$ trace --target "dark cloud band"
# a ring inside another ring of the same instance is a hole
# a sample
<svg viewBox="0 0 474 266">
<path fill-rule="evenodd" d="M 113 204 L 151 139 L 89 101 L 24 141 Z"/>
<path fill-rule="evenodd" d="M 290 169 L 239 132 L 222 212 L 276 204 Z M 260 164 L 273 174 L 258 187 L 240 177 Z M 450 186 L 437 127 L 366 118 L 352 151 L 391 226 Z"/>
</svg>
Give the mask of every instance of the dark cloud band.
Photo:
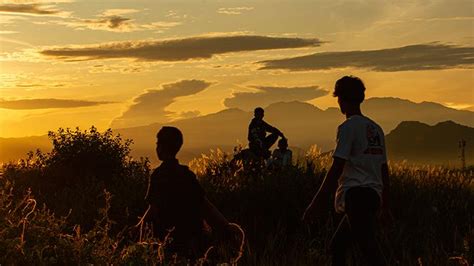
<svg viewBox="0 0 474 266">
<path fill-rule="evenodd" d="M 79 100 L 57 99 L 22 99 L 18 100 L 0 100 L 0 108 L 6 109 L 21 110 L 41 109 L 58 108 L 71 108 L 82 107 L 93 106 L 112 103 L 113 102 L 103 102 L 89 101 Z"/>
<path fill-rule="evenodd" d="M 51 15 L 60 13 L 60 11 L 58 10 L 53 9 L 49 9 L 39 4 L 29 3 L 31 4 L 0 4 L 0 12 L 11 13 L 33 14 L 34 15 Z"/>
<path fill-rule="evenodd" d="M 362 51 L 328 52 L 317 53 L 309 55 L 283 59 L 262 61 L 258 62 L 264 65 L 259 69 L 282 69 L 292 71 L 325 70 L 329 69 L 351 67 L 368 69 L 376 71 L 394 72 L 399 71 L 434 70 L 440 69 L 461 68 L 471 68 L 474 63 L 474 47 L 464 47 L 451 45 L 435 44 L 420 44 L 388 49 Z"/>
<path fill-rule="evenodd" d="M 292 38 L 286 38 L 263 36 L 244 36 L 229 36 L 195 37 L 178 39 L 151 41 L 134 41 L 110 43 L 79 47 L 70 47 L 46 49 L 39 52 L 44 55 L 67 60 L 75 59 L 88 60 L 121 58 L 129 58 L 147 61 L 183 61 L 193 59 L 203 59 L 210 58 L 215 55 L 220 54 L 236 52 L 306 47 L 319 46 L 321 41 L 314 39 Z"/>
</svg>

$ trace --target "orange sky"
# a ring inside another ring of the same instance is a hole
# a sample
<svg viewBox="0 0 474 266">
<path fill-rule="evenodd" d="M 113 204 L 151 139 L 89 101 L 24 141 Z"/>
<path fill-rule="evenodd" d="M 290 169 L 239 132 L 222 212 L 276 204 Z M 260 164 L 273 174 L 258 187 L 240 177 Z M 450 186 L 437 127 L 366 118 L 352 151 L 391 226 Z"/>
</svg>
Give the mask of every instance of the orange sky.
<svg viewBox="0 0 474 266">
<path fill-rule="evenodd" d="M 54 1 L 2 0 L 0 6 L 0 137 L 15 137 L 45 134 L 49 130 L 61 127 L 88 127 L 93 124 L 103 129 L 113 125 L 119 127 L 166 121 L 215 112 L 235 105 L 245 107 L 259 101 L 303 100 L 324 108 L 337 104 L 329 92 L 337 78 L 347 74 L 359 75 L 366 83 L 368 96 L 405 98 L 416 102 L 435 101 L 457 109 L 473 108 L 474 61 L 473 34 L 474 9 L 471 1 L 456 0 L 408 1 L 210 1 L 104 1 L 72 0 Z"/>
</svg>

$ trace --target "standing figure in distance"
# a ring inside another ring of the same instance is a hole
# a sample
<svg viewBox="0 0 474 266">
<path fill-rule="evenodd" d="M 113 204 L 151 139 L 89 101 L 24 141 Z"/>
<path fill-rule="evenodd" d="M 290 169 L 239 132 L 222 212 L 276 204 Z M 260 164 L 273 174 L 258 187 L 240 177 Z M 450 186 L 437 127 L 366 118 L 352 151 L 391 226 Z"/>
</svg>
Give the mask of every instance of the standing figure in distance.
<svg viewBox="0 0 474 266">
<path fill-rule="evenodd" d="M 309 221 L 326 213 L 335 194 L 334 204 L 337 212 L 344 215 L 331 241 L 332 265 L 346 265 L 346 253 L 353 243 L 359 246 L 365 265 L 386 265 L 385 261 L 376 241 L 376 234 L 378 223 L 377 215 L 381 206 L 383 216 L 389 213 L 388 209 L 389 179 L 384 134 L 380 126 L 370 119 L 362 114 L 360 106 L 365 96 L 365 86 L 359 78 L 351 76 L 345 76 L 336 82 L 333 95 L 337 97 L 341 112 L 346 116 L 346 120 L 338 128 L 336 149 L 333 154 L 333 163 L 320 188 L 307 208 L 303 216 L 304 220 Z"/>
<path fill-rule="evenodd" d="M 209 246 L 209 242 L 204 230 L 204 220 L 212 227 L 213 232 L 219 232 L 225 235 L 233 230 L 227 220 L 207 198 L 194 173 L 186 166 L 180 165 L 176 157 L 183 143 L 183 136 L 179 129 L 165 126 L 158 132 L 156 150 L 158 157 L 162 162 L 160 166 L 154 170 L 150 178 L 146 199 L 149 204 L 154 235 L 162 241 L 169 232 L 172 240 L 167 249 L 173 253 L 177 253 L 179 257 L 189 259 L 193 261 L 201 257 Z"/>
</svg>

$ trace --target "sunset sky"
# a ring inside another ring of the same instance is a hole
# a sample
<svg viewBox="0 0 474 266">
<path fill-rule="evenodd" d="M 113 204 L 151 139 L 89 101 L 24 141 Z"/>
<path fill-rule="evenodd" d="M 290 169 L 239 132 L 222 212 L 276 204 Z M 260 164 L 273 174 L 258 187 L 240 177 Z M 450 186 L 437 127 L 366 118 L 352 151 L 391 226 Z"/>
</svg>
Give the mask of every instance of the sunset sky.
<svg viewBox="0 0 474 266">
<path fill-rule="evenodd" d="M 366 84 L 368 97 L 399 97 L 416 102 L 433 101 L 455 108 L 474 110 L 474 3 L 470 0 L 384 1 L 380 0 L 257 1 L 151 0 L 122 1 L 118 0 L 70 0 L 54 1 L 0 0 L 0 137 L 14 137 L 42 135 L 59 127 L 88 127 L 95 124 L 99 129 L 137 126 L 208 114 L 227 108 L 251 109 L 256 105 L 265 106 L 274 102 L 296 100 L 309 102 L 323 109 L 337 104 L 330 92 L 339 77 L 350 74 L 361 77 Z"/>
</svg>

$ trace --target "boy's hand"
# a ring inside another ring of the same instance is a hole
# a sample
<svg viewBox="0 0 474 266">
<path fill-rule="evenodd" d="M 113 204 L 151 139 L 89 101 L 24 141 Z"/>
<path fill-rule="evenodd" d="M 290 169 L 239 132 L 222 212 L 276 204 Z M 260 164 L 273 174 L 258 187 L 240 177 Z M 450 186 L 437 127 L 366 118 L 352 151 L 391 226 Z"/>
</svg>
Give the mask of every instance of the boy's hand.
<svg viewBox="0 0 474 266">
<path fill-rule="evenodd" d="M 225 233 L 223 237 L 223 240 L 230 243 L 234 246 L 240 245 L 244 240 L 243 237 L 245 237 L 243 231 L 241 231 L 240 227 L 237 227 L 236 224 L 230 223 L 229 223 L 226 228 Z"/>
<path fill-rule="evenodd" d="M 394 219 L 393 215 L 388 207 L 382 207 L 381 211 L 379 214 L 379 218 L 382 225 L 386 226 L 390 226 L 393 224 L 394 220 Z"/>
<path fill-rule="evenodd" d="M 307 208 L 304 213 L 302 219 L 303 221 L 307 223 L 311 223 L 318 219 L 322 218 L 326 215 L 329 210 L 329 208 L 324 204 L 311 203 Z"/>
<path fill-rule="evenodd" d="M 312 204 L 310 204 L 306 209 L 302 217 L 302 221 L 306 223 L 311 223 L 313 221 L 314 217 L 314 208 Z"/>
</svg>

